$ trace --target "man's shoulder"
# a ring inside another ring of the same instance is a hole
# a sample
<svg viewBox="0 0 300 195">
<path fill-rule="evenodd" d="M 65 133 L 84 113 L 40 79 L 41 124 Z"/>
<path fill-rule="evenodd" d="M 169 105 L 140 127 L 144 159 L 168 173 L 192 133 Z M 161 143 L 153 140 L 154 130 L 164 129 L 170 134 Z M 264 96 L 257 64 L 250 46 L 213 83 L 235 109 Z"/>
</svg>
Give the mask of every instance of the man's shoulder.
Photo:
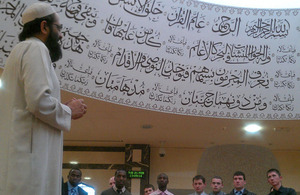
<svg viewBox="0 0 300 195">
<path fill-rule="evenodd" d="M 285 190 L 287 194 L 288 195 L 296 195 L 296 193 L 295 189 L 286 187 L 283 187 Z"/>
<path fill-rule="evenodd" d="M 245 189 L 243 194 L 248 195 L 256 195 L 256 194 L 252 192 L 247 190 L 248 189 Z"/>
<path fill-rule="evenodd" d="M 109 188 L 107 189 L 103 191 L 102 191 L 101 195 L 103 195 L 112 194 L 113 190 L 112 188 Z"/>
<path fill-rule="evenodd" d="M 131 195 L 131 192 L 130 192 L 126 189 L 124 193 L 124 195 Z"/>
</svg>

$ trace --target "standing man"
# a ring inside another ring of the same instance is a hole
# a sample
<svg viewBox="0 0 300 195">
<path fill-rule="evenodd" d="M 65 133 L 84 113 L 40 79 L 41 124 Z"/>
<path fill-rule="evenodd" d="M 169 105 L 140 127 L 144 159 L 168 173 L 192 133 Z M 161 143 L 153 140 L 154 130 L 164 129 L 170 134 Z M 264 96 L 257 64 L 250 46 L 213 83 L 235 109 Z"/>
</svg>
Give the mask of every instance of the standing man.
<svg viewBox="0 0 300 195">
<path fill-rule="evenodd" d="M 110 188 L 102 192 L 101 195 L 115 195 L 119 194 L 126 195 L 131 195 L 131 194 L 125 187 L 126 182 L 127 178 L 127 175 L 125 170 L 117 170 L 115 173 L 115 185 L 114 185 Z"/>
<path fill-rule="evenodd" d="M 244 187 L 246 183 L 246 181 L 245 174 L 243 172 L 239 171 L 238 171 L 234 173 L 233 178 L 234 189 L 228 194 L 231 195 L 257 195 L 249 191 L 245 188 Z"/>
<path fill-rule="evenodd" d="M 173 195 L 172 193 L 167 190 L 167 186 L 169 182 L 168 177 L 165 173 L 160 173 L 157 177 L 157 179 L 158 189 L 149 195 Z"/>
<path fill-rule="evenodd" d="M 296 193 L 294 189 L 292 188 L 287 188 L 282 186 L 282 177 L 279 171 L 280 170 L 275 169 L 271 169 L 267 171 L 267 176 L 269 184 L 272 186 L 273 190 L 273 191 L 270 192 L 269 195 L 296 195 Z"/>
<path fill-rule="evenodd" d="M 155 189 L 153 185 L 151 184 L 146 184 L 144 187 L 144 195 L 150 195 L 153 191 L 154 193 Z"/>
<path fill-rule="evenodd" d="M 211 183 L 212 192 L 208 195 L 225 195 L 227 194 L 221 191 L 223 188 L 224 187 L 222 178 L 220 176 L 216 176 L 212 178 Z"/>
<path fill-rule="evenodd" d="M 64 183 L 63 186 L 62 195 L 88 195 L 88 193 L 86 192 L 81 188 L 77 185 L 81 182 L 81 178 L 82 174 L 81 170 L 77 168 L 74 168 L 70 170 L 68 176 L 68 182 Z"/>
<path fill-rule="evenodd" d="M 5 69 L 2 75 L 3 86 L 0 91 L 0 194 L 7 195 L 41 195 L 59 195 L 61 192 L 61 179 L 63 143 L 63 131 L 69 131 L 71 126 L 71 119 L 77 119 L 82 117 L 86 112 L 87 107 L 83 102 L 83 100 L 73 99 L 64 104 L 60 103 L 60 91 L 59 82 L 55 73 L 52 63 L 60 59 L 62 55 L 61 49 L 58 43 L 62 36 L 60 31 L 62 27 L 60 23 L 58 15 L 50 5 L 46 3 L 34 3 L 25 10 L 22 15 L 23 29 L 19 36 L 20 42 L 12 51 L 6 62 Z"/>
<path fill-rule="evenodd" d="M 206 188 L 205 178 L 201 175 L 196 175 L 193 179 L 193 184 L 192 184 L 195 191 L 194 193 L 190 194 L 191 195 L 208 195 L 204 192 L 205 186 Z"/>
</svg>

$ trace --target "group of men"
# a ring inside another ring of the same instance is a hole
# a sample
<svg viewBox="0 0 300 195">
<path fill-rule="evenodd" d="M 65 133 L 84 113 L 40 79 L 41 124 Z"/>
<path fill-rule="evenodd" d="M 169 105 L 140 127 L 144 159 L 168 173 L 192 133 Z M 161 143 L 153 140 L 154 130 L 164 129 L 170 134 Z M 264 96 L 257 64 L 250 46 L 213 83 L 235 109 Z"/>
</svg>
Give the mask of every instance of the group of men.
<svg viewBox="0 0 300 195">
<path fill-rule="evenodd" d="M 267 172 L 267 177 L 269 184 L 273 187 L 271 187 L 269 195 L 296 195 L 295 190 L 291 188 L 287 188 L 282 186 L 282 177 L 280 172 L 276 169 L 269 169 Z M 168 180 L 168 176 L 164 173 L 160 173 L 157 178 L 158 189 L 155 192 L 154 186 L 150 184 L 144 186 L 144 195 L 173 195 L 167 189 Z M 246 177 L 244 173 L 240 171 L 236 171 L 233 175 L 233 181 L 234 189 L 227 194 L 230 195 L 257 195 L 254 193 L 249 191 L 245 188 L 246 182 Z M 206 182 L 205 178 L 201 175 L 197 175 L 193 178 L 192 183 L 194 189 L 194 193 L 188 195 L 208 195 L 204 190 L 206 186 Z M 209 195 L 227 195 L 222 190 L 224 186 L 222 178 L 219 176 L 214 176 L 211 180 L 210 186 L 212 191 Z"/>
<path fill-rule="evenodd" d="M 101 193 L 101 195 L 114 195 L 118 194 L 127 195 L 132 195 L 125 187 L 126 183 L 127 175 L 125 170 L 117 170 L 114 177 L 110 178 L 109 183 L 110 187 L 106 190 Z M 280 172 L 276 169 L 271 169 L 267 171 L 267 177 L 268 181 L 272 187 L 271 187 L 269 195 L 296 195 L 295 190 L 291 188 L 287 188 L 282 186 L 282 177 Z M 62 195 L 73 195 L 72 193 L 75 191 L 74 195 L 87 195 L 78 185 L 81 179 L 82 174 L 80 170 L 75 168 L 70 170 L 68 177 L 69 181 L 63 184 Z M 144 195 L 174 195 L 167 188 L 169 181 L 168 175 L 164 173 L 160 173 L 157 177 L 157 184 L 158 188 L 156 191 L 152 184 L 148 184 L 144 186 Z M 244 173 L 240 171 L 236 171 L 233 175 L 233 185 L 234 187 L 227 195 L 257 195 L 254 193 L 249 191 L 245 188 L 246 182 L 246 177 Z M 206 179 L 201 175 L 196 175 L 192 180 L 192 185 L 194 189 L 193 193 L 188 195 L 208 195 L 205 191 L 206 185 Z M 226 195 L 222 190 L 224 186 L 222 178 L 219 176 L 214 176 L 211 180 L 210 186 L 212 191 L 209 195 Z"/>
</svg>

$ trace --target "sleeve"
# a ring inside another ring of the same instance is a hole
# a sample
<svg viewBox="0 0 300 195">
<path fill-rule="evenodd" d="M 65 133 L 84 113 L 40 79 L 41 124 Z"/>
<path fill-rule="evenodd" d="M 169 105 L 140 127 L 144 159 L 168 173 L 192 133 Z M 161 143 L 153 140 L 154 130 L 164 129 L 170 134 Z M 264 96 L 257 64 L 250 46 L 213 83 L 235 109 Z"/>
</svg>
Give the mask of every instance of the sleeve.
<svg viewBox="0 0 300 195">
<path fill-rule="evenodd" d="M 61 103 L 60 102 L 60 95 L 59 91 L 55 95 L 54 91 L 59 89 L 54 89 L 54 87 L 59 87 L 55 73 L 51 75 L 50 69 L 51 67 L 51 61 L 47 47 L 41 43 L 37 42 L 38 43 L 32 43 L 24 54 L 22 61 L 22 66 L 21 75 L 20 75 L 24 85 L 25 98 L 28 110 L 40 120 L 57 129 L 62 130 L 69 131 L 71 126 L 71 109 L 67 106 Z M 55 81 L 57 82 L 57 86 L 55 86 Z"/>
</svg>

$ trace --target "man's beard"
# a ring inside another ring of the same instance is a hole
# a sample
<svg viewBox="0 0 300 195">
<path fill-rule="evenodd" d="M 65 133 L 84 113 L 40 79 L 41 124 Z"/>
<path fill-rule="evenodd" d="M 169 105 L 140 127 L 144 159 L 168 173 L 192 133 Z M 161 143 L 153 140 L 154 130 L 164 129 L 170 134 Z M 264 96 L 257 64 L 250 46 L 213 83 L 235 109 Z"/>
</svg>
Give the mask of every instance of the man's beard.
<svg viewBox="0 0 300 195">
<path fill-rule="evenodd" d="M 62 51 L 61 47 L 59 43 L 59 36 L 54 33 L 52 29 L 49 30 L 51 30 L 49 35 L 45 44 L 49 50 L 51 60 L 53 61 L 51 62 L 55 62 L 62 58 Z"/>
</svg>

